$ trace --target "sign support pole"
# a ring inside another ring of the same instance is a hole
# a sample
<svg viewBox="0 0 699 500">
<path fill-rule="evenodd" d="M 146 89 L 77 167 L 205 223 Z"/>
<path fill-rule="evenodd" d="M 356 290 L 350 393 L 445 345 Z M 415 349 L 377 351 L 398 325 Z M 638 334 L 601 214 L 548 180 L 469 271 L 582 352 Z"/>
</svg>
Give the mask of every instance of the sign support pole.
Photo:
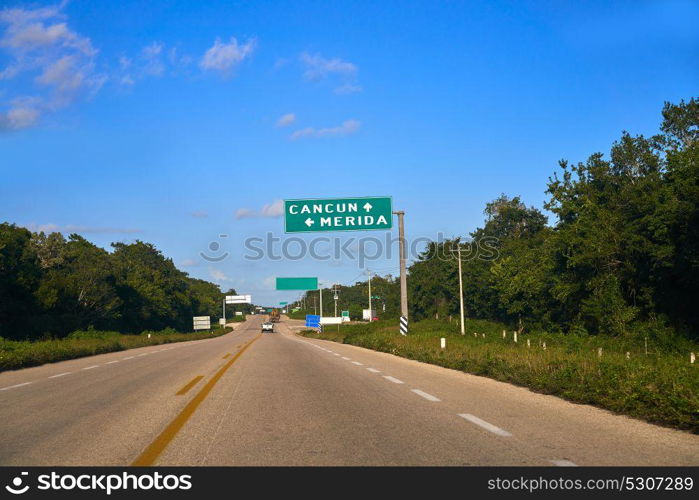
<svg viewBox="0 0 699 500">
<path fill-rule="evenodd" d="M 369 316 L 370 314 L 369 322 L 373 322 L 372 300 L 371 289 L 371 274 L 370 270 L 367 270 L 368 274 L 368 283 L 369 303 Z"/>
<path fill-rule="evenodd" d="M 406 244 L 404 230 L 404 211 L 396 211 L 392 213 L 398 216 L 399 228 L 400 267 L 400 289 L 401 297 L 400 301 L 401 305 L 401 312 L 400 331 L 402 335 L 407 335 L 408 331 L 408 312 L 407 289 L 406 264 Z"/>
<path fill-rule="evenodd" d="M 459 288 L 460 310 L 460 326 L 461 334 L 465 336 L 464 317 L 464 311 L 463 288 L 462 268 L 461 255 L 461 249 L 460 242 L 458 242 L 457 245 L 458 266 L 459 280 Z"/>
<path fill-rule="evenodd" d="M 226 310 L 225 305 L 226 307 L 226 300 L 224 296 L 222 308 L 223 313 L 222 315 L 224 322 L 223 326 L 225 327 L 226 321 Z"/>
</svg>

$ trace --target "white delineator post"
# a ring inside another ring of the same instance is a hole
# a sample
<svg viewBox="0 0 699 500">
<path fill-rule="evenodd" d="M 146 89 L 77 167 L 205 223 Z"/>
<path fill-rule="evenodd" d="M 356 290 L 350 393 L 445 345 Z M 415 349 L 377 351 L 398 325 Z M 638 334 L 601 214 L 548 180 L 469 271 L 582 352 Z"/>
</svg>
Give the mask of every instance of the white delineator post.
<svg viewBox="0 0 699 500">
<path fill-rule="evenodd" d="M 440 341 L 441 349 L 445 349 L 446 345 L 446 340 L 445 338 L 441 338 Z"/>
</svg>

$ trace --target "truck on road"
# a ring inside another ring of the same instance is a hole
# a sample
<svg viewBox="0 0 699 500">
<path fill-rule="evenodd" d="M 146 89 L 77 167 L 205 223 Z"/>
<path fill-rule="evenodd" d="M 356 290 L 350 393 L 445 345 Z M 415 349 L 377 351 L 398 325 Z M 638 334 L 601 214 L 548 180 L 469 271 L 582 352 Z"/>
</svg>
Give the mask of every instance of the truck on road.
<svg viewBox="0 0 699 500">
<path fill-rule="evenodd" d="M 274 323 L 275 322 L 279 322 L 280 320 L 280 313 L 279 309 L 275 308 L 270 312 L 270 321 Z"/>
</svg>

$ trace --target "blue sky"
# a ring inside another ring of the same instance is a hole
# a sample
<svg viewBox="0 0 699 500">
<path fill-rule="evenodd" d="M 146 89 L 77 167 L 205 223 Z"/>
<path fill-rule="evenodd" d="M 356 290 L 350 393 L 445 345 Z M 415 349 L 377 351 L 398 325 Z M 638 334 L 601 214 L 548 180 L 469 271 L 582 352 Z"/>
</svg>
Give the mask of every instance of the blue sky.
<svg viewBox="0 0 699 500">
<path fill-rule="evenodd" d="M 256 302 L 270 304 L 296 296 L 272 290 L 274 276 L 317 276 L 328 282 L 350 283 L 363 273 L 356 259 L 251 260 L 244 258 L 246 237 L 284 236 L 278 201 L 292 198 L 391 195 L 396 209 L 405 210 L 409 238 L 465 235 L 482 223 L 484 204 L 501 194 L 520 195 L 527 204 L 542 207 L 546 182 L 562 157 L 579 162 L 595 151 L 606 151 L 622 130 L 649 135 L 657 131 L 663 102 L 696 96 L 699 82 L 699 3 L 674 1 L 490 2 L 328 2 L 318 1 L 240 2 L 74 1 L 61 3 L 3 1 L 0 19 L 0 219 L 37 229 L 77 232 L 105 248 L 111 241 L 151 241 L 186 272 L 253 295 Z M 367 264 L 381 274 L 397 271 L 396 254 Z M 381 234 L 342 233 L 341 241 Z M 205 261 L 202 252 L 215 257 L 229 253 L 219 264 Z"/>
</svg>

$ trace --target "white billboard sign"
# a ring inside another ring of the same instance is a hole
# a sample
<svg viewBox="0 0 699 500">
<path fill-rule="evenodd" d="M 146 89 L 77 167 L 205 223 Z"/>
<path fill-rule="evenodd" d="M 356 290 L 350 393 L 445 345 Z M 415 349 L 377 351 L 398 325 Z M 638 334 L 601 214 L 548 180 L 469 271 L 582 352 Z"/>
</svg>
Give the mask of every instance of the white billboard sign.
<svg viewBox="0 0 699 500">
<path fill-rule="evenodd" d="M 343 322 L 342 317 L 322 317 L 320 320 L 320 324 L 323 325 L 340 324 Z"/>
<path fill-rule="evenodd" d="M 251 295 L 234 295 L 232 296 L 226 296 L 225 299 L 225 303 L 228 304 L 251 304 L 252 298 L 251 300 Z"/>
<path fill-rule="evenodd" d="M 208 330 L 211 328 L 210 321 L 210 316 L 200 316 L 198 317 L 193 317 L 193 328 L 196 332 L 196 330 Z"/>
</svg>

